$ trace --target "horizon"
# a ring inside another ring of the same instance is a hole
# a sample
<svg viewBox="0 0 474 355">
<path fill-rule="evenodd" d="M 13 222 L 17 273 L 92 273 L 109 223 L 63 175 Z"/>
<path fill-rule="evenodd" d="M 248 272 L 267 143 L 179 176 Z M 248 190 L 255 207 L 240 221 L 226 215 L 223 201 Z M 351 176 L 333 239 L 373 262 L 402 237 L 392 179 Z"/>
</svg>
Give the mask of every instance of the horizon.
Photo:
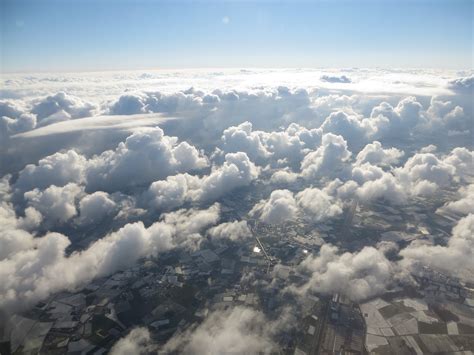
<svg viewBox="0 0 474 355">
<path fill-rule="evenodd" d="M 283 70 L 294 70 L 303 71 L 307 70 L 314 71 L 320 70 L 324 71 L 365 70 L 383 70 L 404 71 L 419 70 L 438 71 L 462 73 L 473 71 L 474 69 L 467 67 L 456 68 L 416 66 L 411 67 L 409 66 L 405 67 L 375 66 L 356 66 L 352 67 L 348 66 L 338 67 L 325 66 L 303 67 L 268 66 L 264 67 L 237 67 L 215 67 L 211 66 L 209 67 L 169 67 L 157 68 L 153 67 L 133 68 L 102 69 L 92 70 L 88 69 L 78 70 L 66 70 L 24 71 L 16 71 L 4 72 L 4 75 L 17 75 L 40 74 L 74 74 L 103 73 L 148 71 L 152 72 L 157 71 L 167 72 L 174 71 L 180 72 L 181 71 L 205 71 L 220 70 L 224 71 L 241 70 L 272 70 L 276 71 Z"/>
</svg>

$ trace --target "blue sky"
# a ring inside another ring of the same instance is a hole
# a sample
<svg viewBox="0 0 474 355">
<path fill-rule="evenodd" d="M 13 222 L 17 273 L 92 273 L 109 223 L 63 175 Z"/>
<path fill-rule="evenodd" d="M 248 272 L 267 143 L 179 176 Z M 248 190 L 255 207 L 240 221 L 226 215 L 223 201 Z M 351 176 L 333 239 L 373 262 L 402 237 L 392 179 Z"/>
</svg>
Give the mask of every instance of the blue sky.
<svg viewBox="0 0 474 355">
<path fill-rule="evenodd" d="M 414 0 L 384 1 L 238 1 L 66 0 L 1 0 L 1 62 L 3 72 L 112 70 L 123 69 L 230 67 L 423 67 L 464 69 L 472 67 L 473 1 L 455 0 L 436 1 Z"/>
</svg>

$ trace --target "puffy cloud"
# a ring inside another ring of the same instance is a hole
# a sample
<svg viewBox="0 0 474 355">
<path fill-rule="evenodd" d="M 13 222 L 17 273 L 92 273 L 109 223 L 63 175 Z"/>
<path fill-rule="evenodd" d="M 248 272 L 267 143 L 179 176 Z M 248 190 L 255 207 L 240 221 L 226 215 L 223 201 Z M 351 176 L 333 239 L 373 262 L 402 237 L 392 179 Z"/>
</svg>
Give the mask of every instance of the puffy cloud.
<svg viewBox="0 0 474 355">
<path fill-rule="evenodd" d="M 146 354 L 150 351 L 149 347 L 152 342 L 150 334 L 147 328 L 142 327 L 138 327 L 131 330 L 128 335 L 116 342 L 111 349 L 109 354 L 113 355 Z"/>
<path fill-rule="evenodd" d="M 366 163 L 360 165 L 355 165 L 352 170 L 352 179 L 358 183 L 362 185 L 367 181 L 373 181 L 382 178 L 385 173 L 380 167 Z"/>
<path fill-rule="evenodd" d="M 299 271 L 308 276 L 308 281 L 300 287 L 292 289 L 301 295 L 305 295 L 309 292 L 330 293 L 339 293 L 345 295 L 353 300 L 359 301 L 380 293 L 384 292 L 392 280 L 394 272 L 392 265 L 382 252 L 372 247 L 365 247 L 358 252 L 350 253 L 351 252 L 340 253 L 337 247 L 325 243 L 321 248 L 319 254 L 314 256 L 310 254 L 298 267 Z"/>
<path fill-rule="evenodd" d="M 342 200 L 352 199 L 354 197 L 359 186 L 355 181 L 351 180 L 344 182 L 337 178 L 336 179 L 328 183 L 323 190 L 323 191 L 332 196 L 334 196 Z"/>
<path fill-rule="evenodd" d="M 328 94 L 327 94 L 328 95 L 320 95 L 316 96 L 313 100 L 313 104 L 318 114 L 318 120 L 320 124 L 333 112 L 341 111 L 353 114 L 358 111 L 354 109 L 359 105 L 358 101 L 359 102 L 363 96 L 355 95 Z M 362 106 L 365 107 L 366 103 Z"/>
<path fill-rule="evenodd" d="M 284 131 L 262 132 L 260 133 L 264 142 L 266 149 L 271 152 L 274 159 L 284 159 L 288 160 L 290 164 L 295 164 L 299 163 L 306 153 L 318 147 L 321 143 L 322 130 L 318 128 L 308 129 L 295 123 L 291 123 Z"/>
<path fill-rule="evenodd" d="M 29 230 L 29 227 L 33 228 L 38 226 L 41 221 L 42 217 L 40 213 L 32 208 L 27 208 L 25 211 L 25 217 L 21 217 L 20 219 L 17 219 L 13 204 L 11 203 L 12 193 L 12 189 L 10 185 L 11 175 L 6 175 L 0 179 L 0 223 L 3 227 L 4 231 L 10 228 L 20 228 Z"/>
<path fill-rule="evenodd" d="M 104 276 L 133 265 L 140 258 L 158 254 L 175 247 L 188 247 L 195 248 L 199 243 L 199 232 L 204 229 L 216 223 L 219 217 L 219 205 L 214 205 L 205 210 L 181 210 L 163 215 L 161 220 L 146 228 L 142 222 L 131 223 L 118 230 L 96 241 L 83 251 L 76 251 L 67 257 L 66 249 L 71 243 L 66 236 L 56 233 L 49 233 L 41 237 L 23 236 L 22 242 L 13 246 L 4 259 L 0 260 L 0 307 L 13 312 L 26 307 L 61 290 L 74 290 L 97 277 Z"/>
<path fill-rule="evenodd" d="M 224 163 L 218 167 L 214 167 L 210 174 L 202 177 L 194 176 L 187 174 L 180 174 L 169 177 L 165 180 L 156 181 L 151 184 L 149 188 L 143 195 L 143 201 L 151 207 L 161 210 L 168 209 L 179 206 L 188 201 L 193 201 L 202 202 L 215 200 L 229 192 L 237 188 L 247 186 L 259 176 L 259 169 L 253 163 L 244 152 L 226 154 Z"/>
<path fill-rule="evenodd" d="M 74 118 L 78 118 L 92 116 L 95 110 L 95 106 L 71 95 L 69 95 L 63 92 L 58 92 L 58 93 L 36 101 L 33 106 L 31 112 L 37 115 L 38 120 L 40 121 L 62 111 Z"/>
<path fill-rule="evenodd" d="M 316 222 L 322 221 L 341 214 L 342 212 L 342 205 L 340 201 L 331 196 L 325 191 L 315 188 L 307 188 L 294 195 L 290 190 L 273 190 L 268 200 L 262 200 L 254 206 L 250 212 L 250 215 L 258 216 L 264 222 L 270 224 L 278 224 L 286 221 L 295 219 L 298 215 L 303 215 Z"/>
<path fill-rule="evenodd" d="M 172 153 L 172 164 L 175 165 L 175 169 L 179 172 L 196 170 L 197 169 L 202 169 L 208 165 L 207 157 L 201 152 L 187 142 L 181 142 L 171 149 Z"/>
<path fill-rule="evenodd" d="M 194 147 L 185 142 L 177 143 L 177 138 L 166 136 L 161 128 L 157 127 L 147 130 L 136 132 L 131 135 L 114 150 L 104 152 L 100 155 L 93 158 L 88 162 L 87 177 L 88 189 L 93 190 L 101 189 L 105 191 L 116 190 L 126 186 L 134 186 L 147 183 L 176 173 L 199 169 L 207 166 L 207 159 Z"/>
<path fill-rule="evenodd" d="M 437 146 L 433 144 L 430 144 L 430 145 L 423 147 L 420 149 L 420 153 L 435 153 L 437 150 Z"/>
<path fill-rule="evenodd" d="M 183 127 L 186 132 L 193 137 L 207 142 L 216 138 L 216 132 L 222 132 L 230 126 L 237 126 L 246 121 L 250 122 L 255 130 L 273 130 L 277 127 L 295 122 L 305 122 L 315 116 L 314 110 L 311 106 L 309 93 L 303 89 L 290 89 L 286 87 L 272 88 L 274 87 L 246 90 L 224 90 L 218 89 L 211 92 L 219 98 L 219 102 L 207 103 L 188 110 L 181 110 L 179 114 L 194 118 L 188 128 Z M 204 97 L 198 99 L 204 100 Z"/>
<path fill-rule="evenodd" d="M 360 198 L 367 201 L 379 199 L 384 199 L 395 204 L 405 203 L 409 197 L 423 195 L 427 196 L 432 194 L 440 187 L 446 187 L 449 181 L 451 181 L 453 169 L 431 153 L 419 153 L 409 159 L 403 167 L 397 168 L 394 171 L 386 172 L 377 166 L 366 163 L 359 165 L 355 165 L 352 170 L 352 179 L 360 185 L 356 192 Z"/>
<path fill-rule="evenodd" d="M 172 239 L 163 241 L 163 244 L 168 250 L 170 242 L 173 247 L 177 246 L 186 248 L 194 251 L 199 248 L 202 238 L 201 231 L 215 224 L 219 220 L 220 208 L 220 204 L 214 204 L 206 209 L 182 209 L 164 214 L 161 215 L 162 223 L 155 223 L 154 225 L 156 230 L 165 229 L 172 235 Z"/>
<path fill-rule="evenodd" d="M 19 118 L 22 114 L 26 113 L 24 107 L 20 106 L 18 102 L 6 100 L 0 100 L 0 117 L 4 116 L 10 118 Z"/>
<path fill-rule="evenodd" d="M 10 177 L 8 175 L 0 179 L 0 224 L 2 227 L 0 230 L 0 261 L 5 259 L 17 253 L 17 252 L 31 248 L 33 244 L 33 237 L 29 230 L 35 229 L 42 221 L 42 217 L 40 213 L 32 207 L 28 207 L 24 212 L 24 217 L 18 217 L 11 202 L 11 188 L 9 182 Z"/>
<path fill-rule="evenodd" d="M 205 95 L 202 91 L 191 89 L 184 91 L 180 91 L 173 93 L 151 92 L 142 92 L 126 93 L 122 95 L 116 100 L 110 103 L 108 113 L 114 115 L 128 115 L 142 113 L 155 112 L 174 113 L 188 110 L 199 111 L 203 104 L 212 104 L 220 102 L 219 96 L 210 94 Z"/>
<path fill-rule="evenodd" d="M 446 246 L 428 244 L 418 241 L 414 241 L 407 247 L 400 251 L 400 255 L 404 258 L 402 262 L 406 267 L 410 267 L 415 269 L 421 266 L 427 266 L 439 269 L 455 276 L 473 282 L 474 280 L 474 214 L 470 214 L 461 219 L 453 229 L 452 234 Z"/>
<path fill-rule="evenodd" d="M 117 204 L 111 199 L 109 193 L 98 191 L 91 194 L 85 196 L 79 201 L 80 224 L 90 224 L 100 222 L 104 218 L 112 214 L 117 208 Z"/>
<path fill-rule="evenodd" d="M 251 230 L 248 226 L 246 221 L 234 221 L 222 223 L 216 226 L 209 229 L 208 234 L 214 239 L 227 239 L 231 240 L 236 241 L 248 238 L 252 236 Z"/>
<path fill-rule="evenodd" d="M 438 212 L 449 212 L 461 215 L 474 214 L 474 184 L 470 184 L 470 185 L 461 187 L 458 191 L 457 195 L 460 196 L 458 200 L 448 202 L 445 205 L 438 209 Z"/>
<path fill-rule="evenodd" d="M 310 102 L 308 92 L 303 89 L 291 90 L 286 87 L 279 87 L 275 89 L 243 90 L 242 91 L 217 89 L 211 92 L 206 92 L 193 89 L 177 91 L 172 93 L 147 91 L 143 92 L 127 93 L 123 95 L 117 100 L 111 103 L 108 113 L 113 114 L 130 114 L 150 112 L 161 112 L 167 114 L 178 114 L 183 117 L 190 117 L 196 120 L 189 122 L 188 127 L 182 127 L 187 133 L 194 136 L 205 134 L 206 138 L 210 136 L 214 138 L 216 134 L 232 124 L 239 124 L 247 119 L 252 118 L 252 123 L 258 124 L 259 127 L 272 126 L 276 118 L 283 119 L 287 122 L 297 121 L 292 116 L 305 117 L 313 111 L 309 108 Z"/>
<path fill-rule="evenodd" d="M 225 310 L 217 310 L 209 314 L 203 322 L 199 325 L 191 328 L 180 334 L 176 335 L 168 341 L 164 348 L 165 352 L 177 352 L 202 355 L 206 354 L 210 354 L 214 355 L 226 353 L 257 354 L 257 353 L 268 354 L 275 350 L 276 346 L 272 339 L 273 332 L 275 332 L 275 322 L 268 321 L 264 314 L 253 309 L 240 306 Z"/>
<path fill-rule="evenodd" d="M 344 75 L 338 76 L 334 76 L 324 75 L 322 76 L 321 76 L 320 80 L 327 82 L 334 83 L 351 83 L 351 79 Z"/>
<path fill-rule="evenodd" d="M 195 235 L 205 228 L 216 223 L 219 218 L 220 208 L 219 204 L 215 204 L 210 207 L 202 210 L 194 209 L 188 209 L 190 210 L 183 209 L 162 215 L 162 219 L 167 226 L 172 226 L 176 233 L 175 240 L 179 242 L 179 245 L 188 244 L 187 238 L 191 235 Z"/>
<path fill-rule="evenodd" d="M 384 199 L 393 203 L 406 203 L 409 197 L 422 195 L 426 196 L 431 195 L 437 191 L 437 189 L 447 187 L 455 180 L 468 180 L 472 174 L 472 161 L 473 153 L 465 148 L 455 148 L 447 156 L 440 158 L 432 153 L 417 153 L 408 159 L 403 166 L 396 168 L 391 172 L 385 172 L 381 169 L 367 163 L 353 167 L 352 172 L 352 178 L 361 186 L 356 189 L 357 196 L 364 200 Z"/>
<path fill-rule="evenodd" d="M 375 137 L 389 137 L 396 136 L 403 139 L 414 132 L 410 131 L 417 126 L 425 123 L 426 119 L 423 114 L 423 107 L 412 95 L 399 101 L 398 105 L 394 107 L 387 102 L 383 102 L 379 105 L 373 108 L 370 117 L 372 125 L 376 127 Z"/>
<path fill-rule="evenodd" d="M 471 76 L 463 77 L 452 80 L 449 83 L 449 87 L 454 90 L 460 92 L 469 94 L 470 92 L 472 95 L 472 91 L 474 87 L 474 77 L 472 74 Z"/>
<path fill-rule="evenodd" d="M 379 141 L 375 141 L 371 143 L 366 145 L 357 155 L 356 160 L 356 164 L 360 165 L 365 163 L 369 163 L 373 165 L 384 166 L 390 166 L 398 163 L 400 159 L 404 156 L 404 152 L 399 150 L 395 148 L 384 149 Z"/>
<path fill-rule="evenodd" d="M 14 134 L 30 130 L 35 128 L 37 122 L 35 116 L 30 114 L 22 114 L 16 118 L 0 117 L 0 136 L 6 137 Z"/>
<path fill-rule="evenodd" d="M 38 227 L 43 220 L 43 217 L 39 211 L 32 207 L 27 207 L 24 212 L 24 217 L 20 217 L 18 221 L 18 227 L 22 229 L 29 230 L 33 230 Z"/>
<path fill-rule="evenodd" d="M 73 183 L 70 183 L 62 187 L 59 187 L 52 185 L 43 191 L 36 189 L 25 193 L 24 196 L 29 205 L 41 212 L 42 215 L 49 221 L 55 223 L 63 223 L 77 215 L 76 202 L 83 190 L 81 187 Z"/>
<path fill-rule="evenodd" d="M 202 116 L 203 110 L 210 109 L 220 102 L 220 98 L 218 95 L 210 94 L 206 94 L 202 91 L 191 88 L 190 89 L 169 94 L 160 92 L 151 92 L 147 93 L 147 109 L 151 112 L 178 113 L 189 112 L 199 112 Z"/>
<path fill-rule="evenodd" d="M 368 163 L 353 167 L 352 174 L 352 178 L 361 185 L 356 192 L 359 197 L 364 200 L 384 199 L 393 203 L 406 203 L 409 197 L 422 195 L 426 196 L 431 195 L 437 191 L 437 189 L 449 186 L 452 182 L 454 177 L 458 178 L 463 175 L 456 174 L 456 168 L 460 171 L 467 171 L 470 163 L 466 160 L 471 154 L 468 150 L 463 150 L 457 153 L 452 153 L 442 160 L 432 153 L 417 153 L 408 159 L 402 167 L 396 168 L 393 172 L 385 172 L 381 169 Z"/>
<path fill-rule="evenodd" d="M 287 168 L 283 169 L 281 169 L 274 172 L 270 178 L 270 182 L 276 184 L 290 184 L 294 183 L 297 179 L 298 178 L 298 174 L 293 172 Z"/>
<path fill-rule="evenodd" d="M 295 145 L 307 149 L 313 149 L 321 144 L 322 132 L 320 129 L 309 129 L 303 126 L 299 125 L 295 123 L 291 123 L 285 131 L 288 136 L 288 138 L 285 137 L 281 138 L 277 134 L 276 136 L 272 133 L 267 139 L 267 144 L 276 147 L 282 147 L 281 150 L 285 151 L 287 150 L 286 146 L 291 146 Z M 272 151 L 278 152 L 277 148 L 273 148 Z M 297 141 L 295 142 L 294 138 L 297 138 Z M 282 141 L 287 144 L 282 144 L 281 141 Z"/>
<path fill-rule="evenodd" d="M 418 102 L 414 96 L 410 96 L 403 99 L 398 103 L 397 107 L 395 107 L 394 112 L 397 116 L 396 118 L 400 119 L 401 122 L 412 125 L 415 125 L 419 122 L 416 120 L 420 118 L 420 114 L 423 110 L 423 106 Z M 395 118 L 392 114 L 390 118 Z M 377 112 L 373 110 L 372 113 Z"/>
<path fill-rule="evenodd" d="M 465 130 L 467 131 L 472 129 L 471 122 L 472 124 L 472 119 L 467 118 L 467 116 L 464 111 L 462 107 L 456 106 L 455 108 L 443 117 L 443 123 L 449 130 L 454 131 L 461 131 Z"/>
<path fill-rule="evenodd" d="M 0 148 L 8 147 L 8 138 L 12 135 L 33 129 L 37 124 L 36 116 L 27 112 L 26 108 L 15 101 L 4 100 L 0 100 Z"/>
<path fill-rule="evenodd" d="M 253 131 L 251 123 L 247 121 L 239 125 L 230 127 L 225 130 L 221 139 L 223 143 L 221 148 L 225 152 L 236 152 L 241 151 L 245 152 L 253 159 L 257 161 L 262 161 L 272 158 L 276 160 L 281 159 L 287 159 L 291 163 L 299 163 L 304 154 L 310 150 L 316 148 L 321 142 L 321 129 L 308 129 L 293 122 L 284 130 L 268 132 L 262 131 Z"/>
<path fill-rule="evenodd" d="M 146 97 L 143 95 L 138 94 L 125 94 L 120 96 L 117 101 L 113 102 L 110 107 L 110 114 L 115 115 L 128 115 L 141 113 L 145 113 Z"/>
<path fill-rule="evenodd" d="M 352 149 L 357 148 L 368 139 L 387 140 L 396 139 L 399 145 L 416 137 L 427 137 L 431 136 L 440 137 L 444 136 L 447 130 L 453 134 L 465 134 L 472 130 L 472 118 L 465 112 L 465 108 L 469 110 L 469 105 L 463 104 L 455 104 L 451 101 L 446 101 L 432 96 L 429 107 L 426 111 L 413 95 L 400 99 L 395 108 L 391 103 L 384 101 L 379 103 L 371 108 L 369 117 L 365 117 L 368 107 L 363 106 L 361 111 L 355 110 L 356 99 L 347 99 L 341 103 L 333 106 L 332 101 L 327 109 L 329 113 L 321 126 L 322 131 L 342 135 Z M 321 99 L 317 99 L 323 106 L 328 105 Z M 325 98 L 330 101 L 333 99 Z"/>
<path fill-rule="evenodd" d="M 474 174 L 474 151 L 468 149 L 463 147 L 457 147 L 452 150 L 449 155 L 444 158 L 444 163 L 449 165 L 453 167 L 455 171 L 455 178 L 462 180 L 469 180 Z"/>
<path fill-rule="evenodd" d="M 301 164 L 301 173 L 304 178 L 310 179 L 327 176 L 327 177 L 344 175 L 345 163 L 351 158 L 351 153 L 347 147 L 347 143 L 343 137 L 331 133 L 323 134 L 321 147 L 307 154 L 304 158 Z"/>
<path fill-rule="evenodd" d="M 193 146 L 186 142 L 179 143 L 176 137 L 166 136 L 161 128 L 156 127 L 138 131 L 130 135 L 113 150 L 108 150 L 89 159 L 73 150 L 68 151 L 63 153 L 59 152 L 39 160 L 37 165 L 29 164 L 21 171 L 15 187 L 23 191 L 35 188 L 44 188 L 52 184 L 62 186 L 70 182 L 87 183 L 87 190 L 97 190 L 116 191 L 126 187 L 148 183 L 168 176 L 173 174 L 201 169 L 208 165 L 207 158 Z"/>
<path fill-rule="evenodd" d="M 362 142 L 365 142 L 368 136 L 370 136 L 373 132 L 368 120 L 362 120 L 358 117 L 353 115 L 349 115 L 341 111 L 337 111 L 332 113 L 326 118 L 321 127 L 324 133 L 331 133 L 341 136 L 351 143 L 351 145 L 358 145 Z"/>
<path fill-rule="evenodd" d="M 430 106 L 427 111 L 427 115 L 429 118 L 429 128 L 440 134 L 444 133 L 445 129 L 456 131 L 470 130 L 472 126 L 472 120 L 465 114 L 464 109 L 460 106 L 455 104 L 451 101 L 444 101 L 433 96 L 430 103 Z"/>
<path fill-rule="evenodd" d="M 63 153 L 59 152 L 39 160 L 37 165 L 31 164 L 27 165 L 20 173 L 18 179 L 15 184 L 15 188 L 26 191 L 36 188 L 42 189 L 52 185 L 63 186 L 70 182 L 82 183 L 86 177 L 84 177 L 87 159 L 73 150 Z"/>
<path fill-rule="evenodd" d="M 296 194 L 296 200 L 299 207 L 312 221 L 318 222 L 342 214 L 343 210 L 340 202 L 322 190 L 315 188 L 307 188 Z"/>
<path fill-rule="evenodd" d="M 356 190 L 356 194 L 361 200 L 366 201 L 372 201 L 381 199 L 396 204 L 402 204 L 406 202 L 408 198 L 407 193 L 403 186 L 400 183 L 392 174 L 388 173 L 384 173 L 380 178 L 373 180 L 366 181 L 365 183 Z"/>
<path fill-rule="evenodd" d="M 298 212 L 298 208 L 292 192 L 288 190 L 273 190 L 268 200 L 263 200 L 256 204 L 250 212 L 250 215 L 259 215 L 259 218 L 264 222 L 270 224 L 278 224 L 295 218 Z"/>
<path fill-rule="evenodd" d="M 262 143 L 260 135 L 256 132 L 252 132 L 252 124 L 248 121 L 236 126 L 230 127 L 224 130 L 222 138 L 223 146 L 223 150 L 227 152 L 237 152 L 242 151 L 247 153 L 251 159 L 264 158 L 268 157 L 270 154 Z"/>
<path fill-rule="evenodd" d="M 453 165 L 449 164 L 430 153 L 417 153 L 408 159 L 403 167 L 395 169 L 395 174 L 402 184 L 407 186 L 411 189 L 416 190 L 420 184 L 430 184 L 434 187 L 439 186 L 447 186 L 451 181 L 451 179 L 455 172 L 455 169 Z"/>
<path fill-rule="evenodd" d="M 188 180 L 193 180 L 193 177 L 187 174 L 180 174 L 173 176 L 169 176 L 166 180 L 162 180 L 153 182 L 143 196 L 144 203 L 153 208 L 159 210 L 169 210 L 182 205 L 189 197 L 189 193 Z"/>
<path fill-rule="evenodd" d="M 23 250 L 31 248 L 33 244 L 33 239 L 30 233 L 21 229 L 10 229 L 10 228 L 3 231 L 0 236 L 0 247 L 1 245 L 0 254 L 0 260 L 3 260 Z M 3 205 L 0 208 L 0 213 L 2 213 Z"/>
<path fill-rule="evenodd" d="M 221 196 L 227 192 L 239 187 L 247 186 L 248 185 L 259 176 L 259 170 L 248 157 L 245 153 L 241 152 L 236 153 L 230 153 L 226 154 L 224 164 L 220 167 L 213 169 L 210 175 L 204 177 L 200 182 L 200 189 L 193 193 L 193 199 L 204 200 L 211 200 Z"/>
<path fill-rule="evenodd" d="M 450 113 L 455 108 L 452 102 L 453 101 L 444 101 L 439 98 L 435 97 L 431 97 L 430 105 L 427 111 L 430 117 L 434 119 L 443 117 Z"/>
<path fill-rule="evenodd" d="M 18 252 L 24 250 L 31 248 L 33 244 L 33 236 L 27 231 L 37 227 L 42 222 L 42 216 L 38 211 L 31 207 L 27 208 L 25 211 L 25 216 L 18 218 L 11 203 L 7 201 L 8 196 L 4 196 L 0 202 L 0 223 L 2 227 L 0 231 L 0 261 L 5 259 Z"/>
</svg>

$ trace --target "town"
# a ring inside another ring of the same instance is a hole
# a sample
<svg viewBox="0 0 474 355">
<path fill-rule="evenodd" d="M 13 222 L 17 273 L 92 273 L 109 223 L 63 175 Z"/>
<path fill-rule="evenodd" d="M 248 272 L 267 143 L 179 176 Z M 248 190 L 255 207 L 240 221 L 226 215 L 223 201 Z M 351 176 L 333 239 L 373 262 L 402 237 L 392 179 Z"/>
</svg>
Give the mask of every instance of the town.
<svg viewBox="0 0 474 355">
<path fill-rule="evenodd" d="M 243 241 L 206 239 L 196 251 L 174 250 L 155 258 L 142 259 L 136 266 L 93 281 L 81 290 L 56 294 L 21 315 L 13 315 L 8 326 L 9 338 L 4 337 L 0 348 L 2 354 L 103 354 L 136 326 L 146 326 L 153 338 L 152 352 L 158 352 L 171 337 L 202 321 L 212 311 L 240 306 L 250 307 L 264 313 L 268 319 L 279 319 L 284 307 L 290 307 L 297 322 L 283 328 L 278 336 L 278 354 L 385 354 L 468 353 L 474 351 L 474 286 L 424 266 L 411 274 L 411 283 L 402 282 L 393 284 L 386 291 L 362 300 L 355 300 L 343 293 L 315 293 L 298 297 L 287 289 L 303 284 L 306 276 L 297 266 L 310 254 L 317 254 L 324 243 L 331 243 L 347 251 L 357 250 L 364 246 L 385 243 L 404 245 L 415 238 L 441 238 L 448 234 L 455 220 L 453 216 L 434 211 L 439 201 L 425 201 L 398 209 L 378 203 L 368 205 L 354 201 L 347 206 L 343 215 L 327 223 L 314 223 L 303 219 L 278 225 L 266 225 L 254 219 L 247 220 L 253 236 Z M 222 209 L 229 220 L 245 209 L 240 206 L 252 202 L 237 193 L 222 200 Z"/>
</svg>

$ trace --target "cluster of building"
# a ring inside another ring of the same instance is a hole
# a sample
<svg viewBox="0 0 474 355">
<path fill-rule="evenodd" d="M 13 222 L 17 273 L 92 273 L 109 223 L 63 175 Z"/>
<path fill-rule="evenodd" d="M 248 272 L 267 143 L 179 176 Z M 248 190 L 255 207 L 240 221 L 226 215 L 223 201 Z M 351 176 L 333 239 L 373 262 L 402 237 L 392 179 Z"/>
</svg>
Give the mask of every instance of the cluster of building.
<svg viewBox="0 0 474 355">
<path fill-rule="evenodd" d="M 457 280 L 451 278 L 447 278 L 431 270 L 422 276 L 413 275 L 419 282 L 420 287 L 416 289 L 401 290 L 387 294 L 361 304 L 360 308 L 367 326 L 366 345 L 368 352 L 376 354 L 385 354 L 389 353 L 398 354 L 453 353 L 471 353 L 474 349 L 474 308 L 472 303 L 473 289 Z"/>
</svg>

